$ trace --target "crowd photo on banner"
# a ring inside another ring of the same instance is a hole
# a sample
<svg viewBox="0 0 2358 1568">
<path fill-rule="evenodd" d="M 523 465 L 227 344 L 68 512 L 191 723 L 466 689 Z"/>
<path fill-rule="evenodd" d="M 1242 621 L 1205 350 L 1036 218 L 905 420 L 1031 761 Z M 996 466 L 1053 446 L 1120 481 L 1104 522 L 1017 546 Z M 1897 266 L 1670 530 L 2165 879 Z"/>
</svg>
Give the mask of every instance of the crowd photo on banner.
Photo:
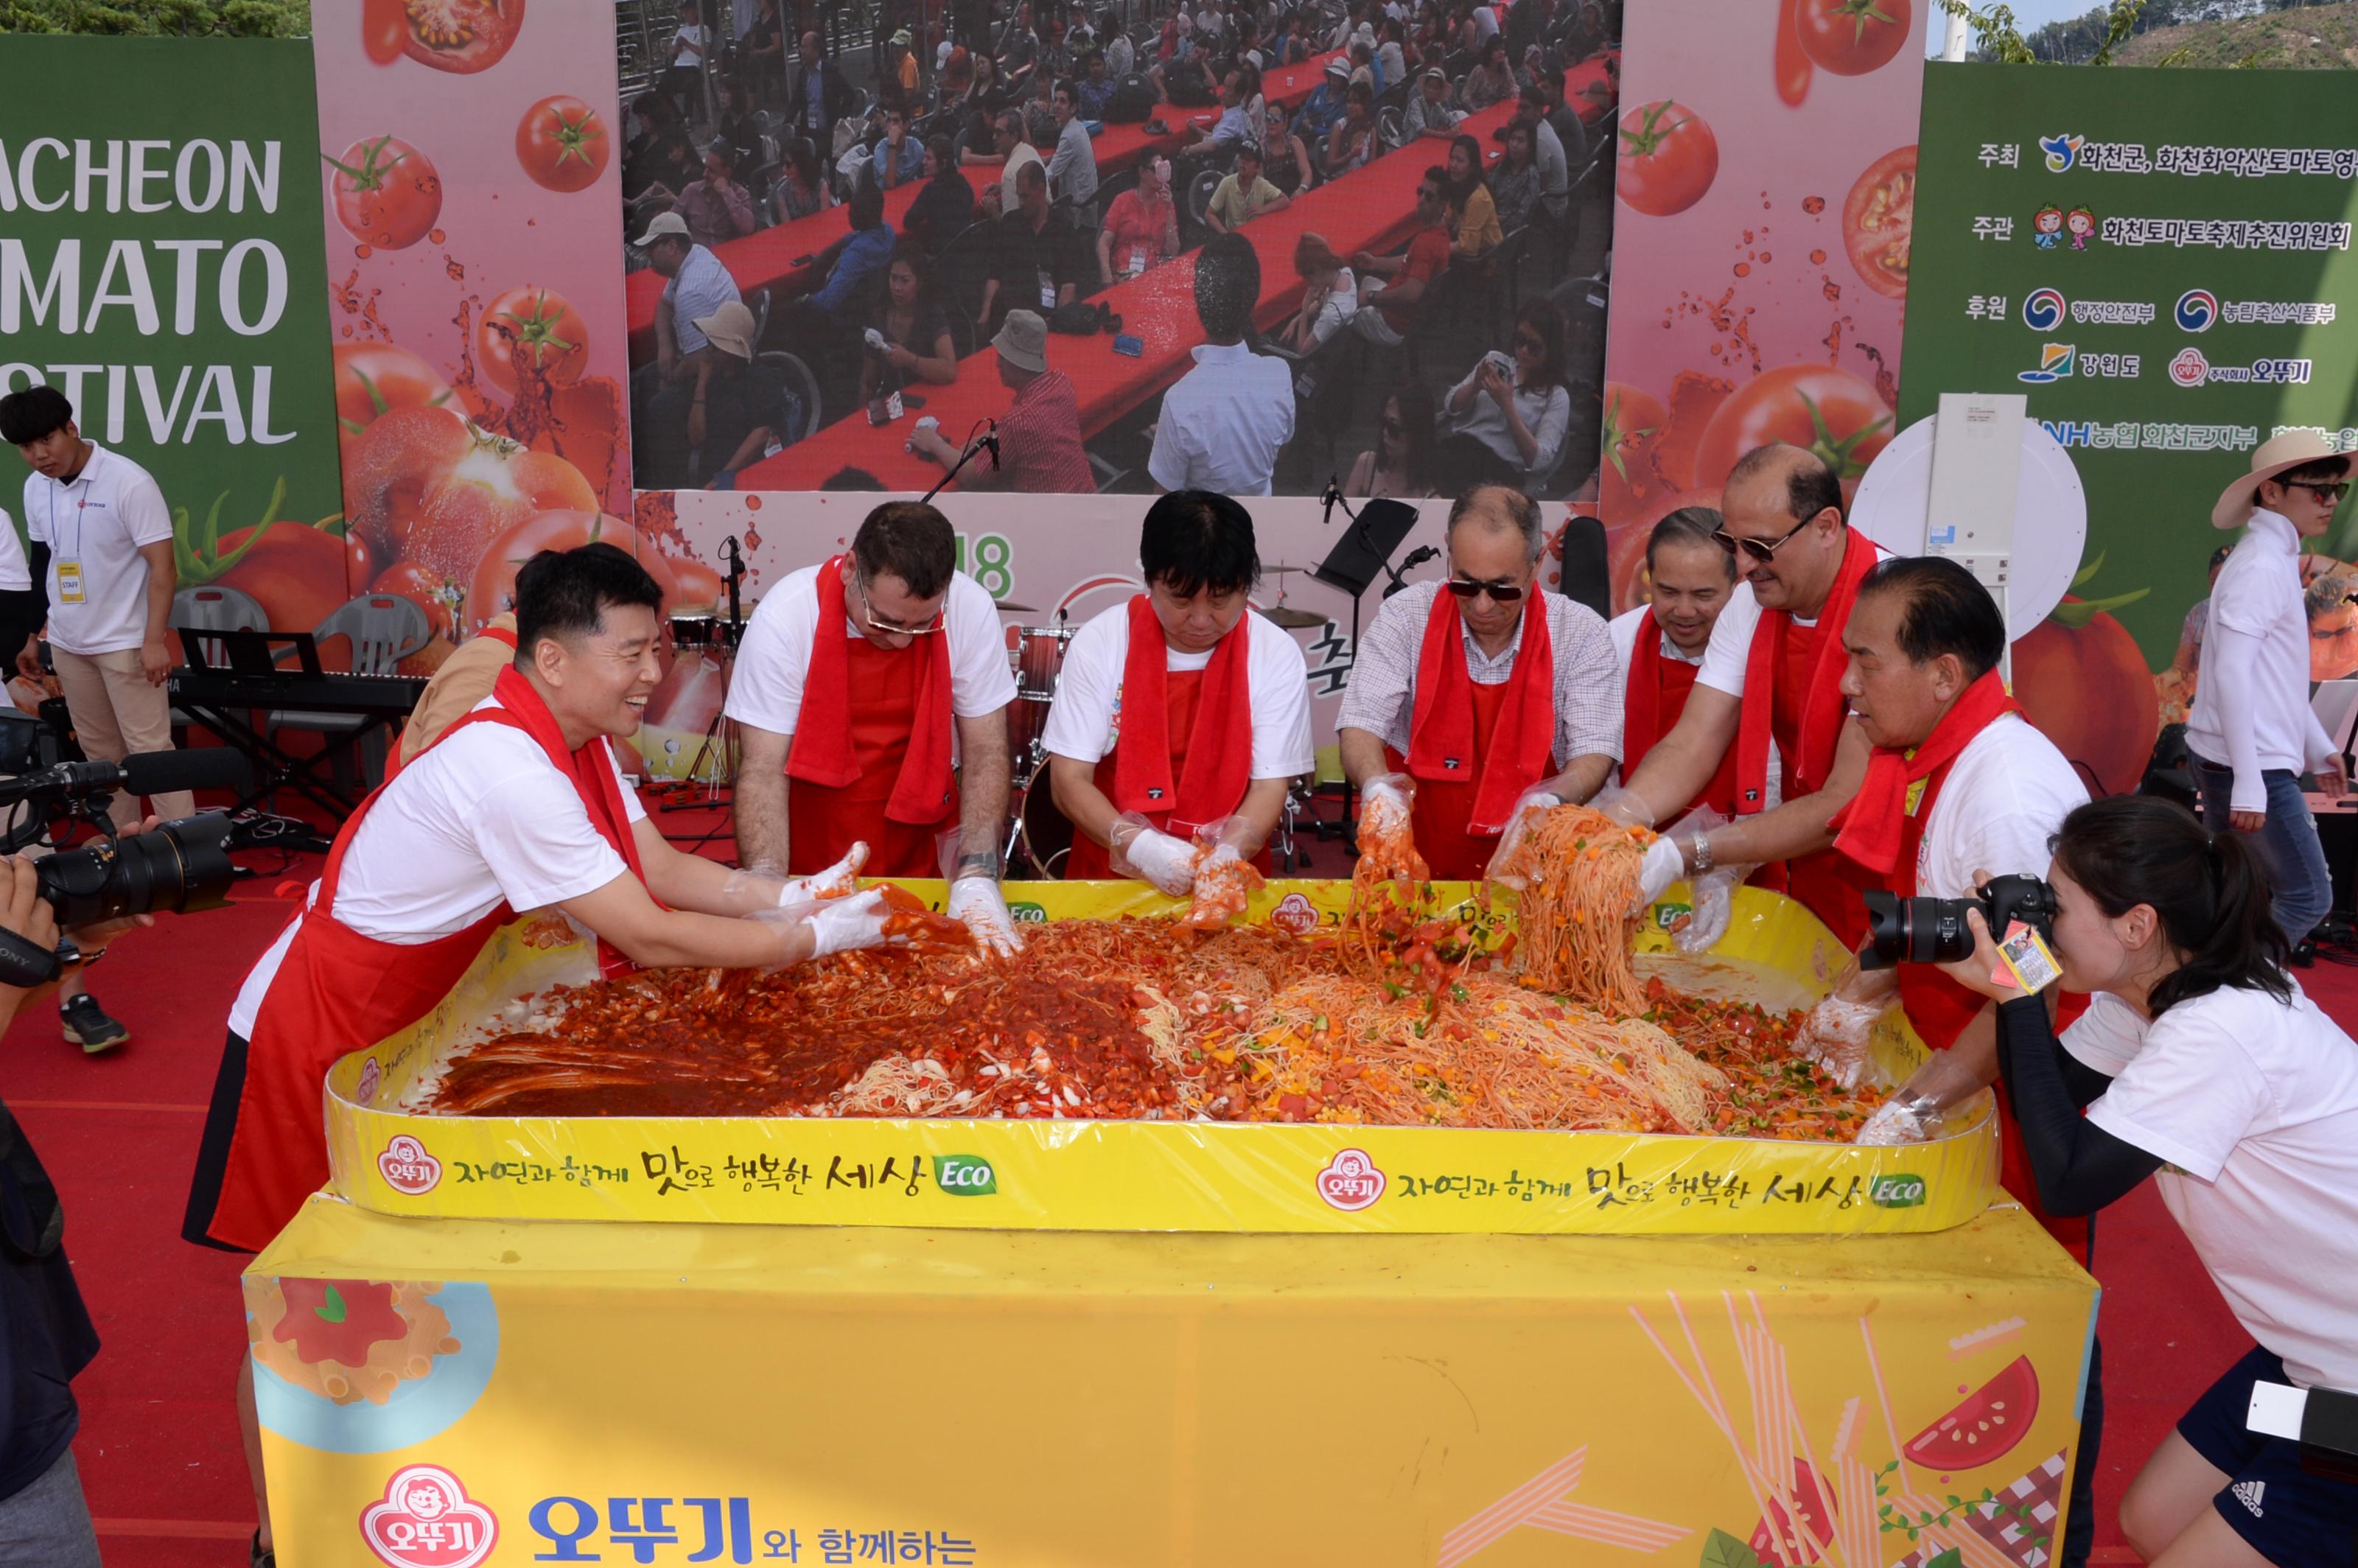
<svg viewBox="0 0 2358 1568">
<path fill-rule="evenodd" d="M 931 489 L 982 431 L 997 429 L 999 461 L 961 472 L 960 487 L 1069 492 L 1214 487 L 1239 495 L 1347 493 L 1422 499 L 1495 478 L 1547 499 L 1579 486 L 1601 408 L 1603 272 L 1611 232 L 1620 0 L 1292 5 L 1160 0 L 1151 5 L 886 5 L 854 27 L 824 9 L 699 4 L 660 16 L 622 6 L 644 49 L 622 164 L 626 265 L 660 277 L 630 297 L 634 471 L 642 489 Z"/>
<path fill-rule="evenodd" d="M 2358 99 L 2336 70 L 2261 71 L 2298 9 L 2316 62 L 2353 23 L 2277 0 L 2125 0 L 2023 38 L 2011 10 L 1937 0 L 0 0 L 0 438 L 21 462 L 0 493 L 0 1566 L 1159 1563 L 1461 1568 L 1629 1560 L 1727 1568 L 2358 1568 L 2358 347 L 2349 347 Z"/>
</svg>

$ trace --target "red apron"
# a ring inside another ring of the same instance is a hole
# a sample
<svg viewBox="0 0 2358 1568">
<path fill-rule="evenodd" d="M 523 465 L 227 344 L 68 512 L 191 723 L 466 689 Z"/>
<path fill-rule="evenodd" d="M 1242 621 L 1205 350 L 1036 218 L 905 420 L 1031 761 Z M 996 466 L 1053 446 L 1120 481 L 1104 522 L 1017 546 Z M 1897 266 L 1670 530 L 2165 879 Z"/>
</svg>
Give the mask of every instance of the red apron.
<svg viewBox="0 0 2358 1568">
<path fill-rule="evenodd" d="M 380 785 L 340 830 L 328 858 L 312 906 L 295 916 L 294 935 L 261 1002 L 248 1042 L 246 1066 L 235 1127 L 208 1235 L 225 1245 L 258 1251 L 291 1219 L 305 1199 L 328 1181 L 322 1097 L 326 1072 L 339 1057 L 409 1027 L 444 998 L 473 962 L 492 933 L 514 914 L 503 902 L 477 922 L 456 933 L 411 946 L 365 936 L 333 918 L 333 906 L 344 858 L 366 814 L 384 792 Z M 434 743 L 474 722 L 502 723 L 531 732 L 531 727 L 505 708 L 471 711 Z M 636 855 L 625 853 L 626 861 L 638 872 Z"/>
<path fill-rule="evenodd" d="M 866 875 L 887 877 L 934 877 L 941 874 L 935 840 L 954 822 L 957 799 L 955 789 L 944 791 L 937 817 L 923 824 L 893 820 L 888 814 L 917 717 L 919 687 L 929 639 L 922 637 L 903 650 L 879 648 L 860 635 L 846 633 L 846 672 L 850 755 L 860 773 L 851 783 L 835 788 L 797 777 L 789 780 L 789 872 L 807 876 L 827 868 L 862 839 L 871 846 Z M 817 635 L 828 634 L 824 620 Z"/>
<path fill-rule="evenodd" d="M 1472 830 L 1472 817 L 1482 778 L 1478 764 L 1473 775 L 1463 780 L 1419 779 L 1416 784 L 1412 815 L 1413 840 L 1435 880 L 1479 881 L 1500 843 L 1498 835 L 1479 835 Z M 1492 734 L 1512 683 L 1471 686 L 1475 756 L 1487 759 Z M 1394 772 L 1405 769 L 1405 756 L 1387 747 L 1387 756 Z"/>
<path fill-rule="evenodd" d="M 1632 777 L 1646 754 L 1675 728 L 1693 687 L 1700 665 L 1661 655 L 1660 647 L 1664 633 L 1649 606 L 1639 623 L 1625 692 L 1624 752 L 1620 768 L 1624 779 Z M 1687 811 L 1706 806 L 1726 816 L 1735 816 L 1736 747 L 1731 746 L 1724 754 L 1719 768 L 1695 798 L 1665 821 L 1674 821 Z"/>
<path fill-rule="evenodd" d="M 1205 671 L 1169 671 L 1166 676 L 1165 703 L 1172 769 L 1175 777 L 1184 768 L 1187 737 L 1192 736 Z M 1100 880 L 1114 877 L 1108 849 L 1076 832 L 1063 874 L 1072 880 Z M 1092 777 L 1097 787 L 1112 800 L 1116 785 L 1116 761 L 1110 752 L 1097 765 Z M 1274 870 L 1270 849 L 1265 844 L 1252 862 L 1266 874 Z M 1170 811 L 1142 813 L 1159 829 L 1170 831 Z M 1243 802 L 1240 795 L 1224 816 Z"/>
</svg>

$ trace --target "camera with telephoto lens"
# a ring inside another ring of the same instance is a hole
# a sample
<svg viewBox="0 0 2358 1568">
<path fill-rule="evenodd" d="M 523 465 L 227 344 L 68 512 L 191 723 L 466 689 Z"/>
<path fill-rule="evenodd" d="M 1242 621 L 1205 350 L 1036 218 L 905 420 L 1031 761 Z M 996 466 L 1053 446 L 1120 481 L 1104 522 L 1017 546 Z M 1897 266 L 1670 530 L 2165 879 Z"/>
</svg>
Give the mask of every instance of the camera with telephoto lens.
<svg viewBox="0 0 2358 1568">
<path fill-rule="evenodd" d="M 2051 942 L 2055 904 L 2052 888 L 2039 878 L 2024 875 L 1991 877 L 1976 896 L 1964 898 L 1902 897 L 1887 892 L 1872 891 L 1864 893 L 1869 934 L 1857 957 L 1862 969 L 1882 969 L 1902 962 L 1949 962 L 1971 956 L 1975 940 L 1965 914 L 1978 904 L 1994 939 L 2002 940 L 2015 920 L 2029 925 Z"/>
</svg>

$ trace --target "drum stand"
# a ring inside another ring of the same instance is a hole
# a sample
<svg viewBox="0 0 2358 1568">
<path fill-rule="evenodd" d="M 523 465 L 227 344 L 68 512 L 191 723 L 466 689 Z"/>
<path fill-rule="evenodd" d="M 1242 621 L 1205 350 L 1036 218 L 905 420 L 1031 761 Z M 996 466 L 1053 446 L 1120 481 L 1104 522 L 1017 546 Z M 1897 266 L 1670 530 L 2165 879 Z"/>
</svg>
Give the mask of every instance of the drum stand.
<svg viewBox="0 0 2358 1568">
<path fill-rule="evenodd" d="M 665 814 L 719 806 L 726 792 L 732 800 L 738 757 L 733 729 L 725 713 L 737 649 L 743 630 L 740 587 L 746 571 L 734 535 L 723 540 L 729 612 L 727 622 L 716 625 L 714 644 L 697 651 L 698 657 L 717 654 L 721 682 L 721 701 L 681 782 L 686 788 L 681 797 L 663 802 L 658 809 Z M 679 841 L 698 847 L 708 842 L 732 825 L 726 816 L 697 838 Z M 709 762 L 713 766 L 698 798 L 693 788 Z"/>
</svg>

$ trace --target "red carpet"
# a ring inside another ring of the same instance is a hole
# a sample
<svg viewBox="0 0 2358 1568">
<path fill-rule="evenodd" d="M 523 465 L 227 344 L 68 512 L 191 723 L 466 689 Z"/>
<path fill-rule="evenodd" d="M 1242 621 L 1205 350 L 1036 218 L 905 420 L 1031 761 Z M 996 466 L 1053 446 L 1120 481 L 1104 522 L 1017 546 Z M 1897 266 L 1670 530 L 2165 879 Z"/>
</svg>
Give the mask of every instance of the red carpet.
<svg viewBox="0 0 2358 1568">
<path fill-rule="evenodd" d="M 236 906 L 135 934 L 91 974 L 92 989 L 135 1031 L 130 1045 L 94 1060 L 62 1042 L 48 1006 L 28 1008 L 0 1042 L 0 1095 L 18 1112 L 69 1206 L 68 1245 L 105 1348 L 76 1384 L 83 1412 L 77 1455 L 109 1568 L 193 1568 L 243 1564 L 253 1513 L 232 1407 L 233 1379 L 243 1340 L 236 1282 L 242 1259 L 181 1242 L 178 1227 L 231 1001 L 249 963 L 274 937 L 289 911 L 270 877 L 242 884 Z M 2133 1563 L 2112 1522 L 2121 1492 L 2185 1406 L 2249 1345 L 2148 1184 L 2102 1219 L 2096 1271 L 2105 1289 L 2100 1325 L 2106 1346 L 2108 1417 L 2099 1488 L 2098 1563 Z M 2358 970 L 2323 963 L 2300 976 L 2307 989 L 2345 1026 L 2358 1020 Z M 698 832 L 711 818 L 687 813 L 665 822 L 676 835 Z M 1322 845 L 1319 870 L 1333 872 L 1336 849 Z"/>
</svg>

